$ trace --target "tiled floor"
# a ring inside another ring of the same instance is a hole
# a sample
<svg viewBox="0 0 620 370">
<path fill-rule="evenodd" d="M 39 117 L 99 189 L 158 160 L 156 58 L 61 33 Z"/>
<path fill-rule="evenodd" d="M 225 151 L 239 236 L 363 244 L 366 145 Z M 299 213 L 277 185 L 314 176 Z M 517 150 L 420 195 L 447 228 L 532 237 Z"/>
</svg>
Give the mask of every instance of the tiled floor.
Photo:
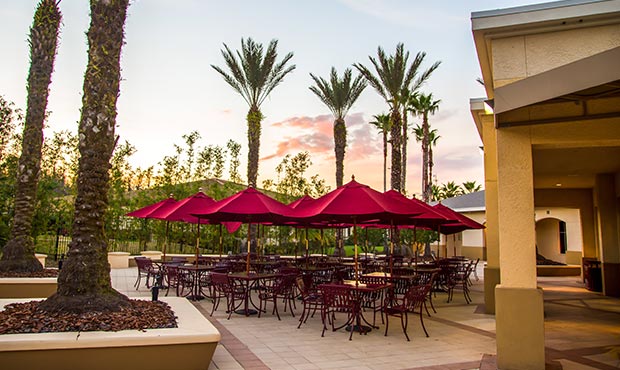
<svg viewBox="0 0 620 370">
<path fill-rule="evenodd" d="M 269 313 L 259 318 L 255 316 L 246 317 L 234 314 L 229 321 L 225 312 L 225 302 L 210 318 L 211 302 L 203 300 L 196 305 L 202 313 L 210 319 L 222 334 L 222 340 L 218 346 L 210 369 L 390 369 L 465 369 L 494 368 L 495 340 L 495 317 L 481 313 L 483 279 L 474 283 L 472 290 L 473 303 L 467 305 L 461 292 L 455 292 L 455 300 L 446 304 L 446 295 L 439 293 L 434 300 L 437 313 L 424 319 L 430 338 L 425 338 L 417 316 L 410 316 L 409 329 L 410 342 L 406 341 L 397 318 L 391 320 L 388 335 L 384 336 L 385 325 L 381 325 L 378 317 L 379 329 L 364 335 L 354 334 L 352 341 L 347 340 L 349 333 L 343 330 L 333 332 L 329 330 L 321 337 L 322 324 L 318 314 L 297 330 L 298 317 L 302 307 L 297 306 L 295 317 L 281 312 L 281 321 Z M 545 289 L 545 333 L 548 369 L 616 369 L 620 367 L 618 355 L 613 356 L 613 348 L 620 349 L 620 301 L 584 290 L 577 277 L 539 278 L 539 284 Z M 150 292 L 142 286 L 136 291 L 133 287 L 137 274 L 136 268 L 112 270 L 113 287 L 130 296 L 150 296 Z"/>
</svg>

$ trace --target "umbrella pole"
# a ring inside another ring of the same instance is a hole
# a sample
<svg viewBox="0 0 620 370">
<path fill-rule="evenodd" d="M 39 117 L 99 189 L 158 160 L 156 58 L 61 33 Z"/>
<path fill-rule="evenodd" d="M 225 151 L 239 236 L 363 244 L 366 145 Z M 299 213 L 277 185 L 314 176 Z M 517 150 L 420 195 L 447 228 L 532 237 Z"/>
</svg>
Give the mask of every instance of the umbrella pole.
<svg viewBox="0 0 620 370">
<path fill-rule="evenodd" d="M 251 244 L 250 235 L 251 223 L 248 224 L 247 243 L 247 249 L 246 268 L 246 272 L 249 276 L 250 268 L 250 250 Z"/>
<path fill-rule="evenodd" d="M 200 233 L 200 219 L 197 225 L 197 232 L 196 245 L 196 249 L 195 254 L 196 252 L 196 258 L 195 262 L 196 266 L 198 266 L 199 258 L 199 251 Z"/>
<path fill-rule="evenodd" d="M 305 231 L 305 242 L 306 260 L 306 268 L 308 267 L 309 251 L 308 234 L 308 229 L 306 226 Z"/>
<path fill-rule="evenodd" d="M 222 228 L 222 224 L 220 224 L 219 227 L 219 254 L 220 260 L 222 257 L 223 243 Z"/>
<path fill-rule="evenodd" d="M 390 276 L 394 275 L 393 274 L 393 255 L 394 251 L 393 238 L 393 229 L 394 227 L 392 219 L 391 221 L 389 234 L 390 238 Z"/>
<path fill-rule="evenodd" d="M 438 233 L 437 250 L 437 258 L 439 258 L 440 254 L 440 243 L 441 235 L 440 230 L 441 226 L 439 224 L 438 229 Z"/>
<path fill-rule="evenodd" d="M 456 247 L 456 234 L 453 234 L 453 250 L 455 258 L 456 256 L 456 250 L 457 252 Z"/>
<path fill-rule="evenodd" d="M 295 259 L 294 260 L 296 264 L 297 260 L 297 252 L 298 234 L 298 230 L 299 229 L 295 228 L 295 241 L 294 246 L 295 244 L 294 250 L 295 248 L 294 255 Z"/>
<path fill-rule="evenodd" d="M 323 239 L 324 233 L 322 228 L 321 227 L 320 232 L 321 241 L 320 239 L 321 246 L 320 244 L 321 248 L 321 254 L 322 256 L 320 257 L 323 257 L 324 251 L 324 243 Z"/>
<path fill-rule="evenodd" d="M 355 269 L 355 280 L 356 288 L 359 284 L 358 279 L 358 272 L 359 274 L 358 267 L 358 251 L 357 238 L 356 225 L 356 221 L 354 217 L 353 219 L 353 223 L 354 223 L 353 227 L 354 245 L 354 255 L 355 265 L 354 263 Z"/>
<path fill-rule="evenodd" d="M 169 233 L 169 221 L 166 221 L 165 238 L 164 242 L 163 251 L 162 261 L 165 262 L 166 258 L 166 249 L 168 241 Z"/>
<path fill-rule="evenodd" d="M 368 250 L 368 227 L 366 227 L 365 230 L 365 256 L 366 260 L 368 258 L 367 254 Z"/>
</svg>

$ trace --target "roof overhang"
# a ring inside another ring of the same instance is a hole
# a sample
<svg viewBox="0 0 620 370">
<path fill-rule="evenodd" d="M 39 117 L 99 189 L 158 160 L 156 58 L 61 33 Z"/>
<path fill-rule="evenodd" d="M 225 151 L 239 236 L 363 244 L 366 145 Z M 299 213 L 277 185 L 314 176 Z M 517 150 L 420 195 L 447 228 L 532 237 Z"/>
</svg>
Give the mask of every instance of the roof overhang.
<svg viewBox="0 0 620 370">
<path fill-rule="evenodd" d="M 472 30 L 477 53 L 488 99 L 494 99 L 494 92 L 492 66 L 491 43 L 493 39 L 498 38 L 588 27 L 596 25 L 613 24 L 620 22 L 620 0 L 567 0 L 555 2 L 488 11 L 475 12 L 471 13 Z"/>
<path fill-rule="evenodd" d="M 620 117 L 620 47 L 612 49 L 542 73 L 515 82 L 495 89 L 494 104 L 494 111 L 496 115 L 496 127 L 502 127 L 560 122 L 579 121 Z"/>
</svg>

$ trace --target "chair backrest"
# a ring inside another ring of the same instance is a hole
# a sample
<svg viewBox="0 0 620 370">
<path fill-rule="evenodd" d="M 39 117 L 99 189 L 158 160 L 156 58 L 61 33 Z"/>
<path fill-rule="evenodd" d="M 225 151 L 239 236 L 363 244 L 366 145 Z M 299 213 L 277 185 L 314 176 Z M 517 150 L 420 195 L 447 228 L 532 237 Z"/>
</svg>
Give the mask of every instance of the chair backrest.
<svg viewBox="0 0 620 370">
<path fill-rule="evenodd" d="M 153 269 L 153 265 L 152 260 L 146 257 L 136 257 L 135 260 L 137 266 L 140 272 L 149 272 Z"/>
<path fill-rule="evenodd" d="M 178 265 L 171 264 L 167 264 L 166 266 L 165 264 L 165 272 L 167 279 L 169 283 L 174 285 L 178 280 L 179 271 L 178 269 Z"/>
<path fill-rule="evenodd" d="M 232 289 L 232 285 L 230 284 L 230 280 L 227 274 L 220 273 L 216 273 L 212 272 L 210 275 L 211 279 L 211 283 L 216 290 L 222 292 L 227 293 L 231 291 Z"/>
<path fill-rule="evenodd" d="M 356 301 L 353 290 L 347 286 L 336 284 L 325 284 L 320 287 L 323 293 L 323 301 L 325 306 L 332 310 L 339 312 L 351 312 L 354 308 Z"/>
<path fill-rule="evenodd" d="M 413 311 L 421 308 L 430 292 L 432 287 L 430 284 L 425 284 L 423 285 L 415 285 L 411 286 L 404 296 L 404 304 L 408 311 Z"/>
</svg>

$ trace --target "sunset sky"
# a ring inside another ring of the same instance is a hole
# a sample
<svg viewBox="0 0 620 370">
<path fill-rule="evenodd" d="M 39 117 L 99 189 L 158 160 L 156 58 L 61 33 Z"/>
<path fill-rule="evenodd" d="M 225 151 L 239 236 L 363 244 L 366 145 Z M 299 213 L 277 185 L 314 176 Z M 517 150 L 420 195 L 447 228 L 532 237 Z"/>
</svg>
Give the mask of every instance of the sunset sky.
<svg viewBox="0 0 620 370">
<path fill-rule="evenodd" d="M 378 45 L 392 55 L 398 42 L 403 42 L 411 60 L 419 50 L 427 53 L 424 69 L 436 61 L 443 62 L 422 90 L 441 100 L 439 111 L 429 121 L 441 137 L 435 150 L 435 170 L 438 182 L 475 180 L 483 184 L 481 144 L 469 111 L 469 97 L 484 97 L 484 90 L 475 80 L 481 76 L 473 43 L 470 18 L 471 12 L 532 4 L 536 1 L 516 0 L 460 0 L 425 2 L 405 0 L 223 1 L 199 0 L 133 0 L 130 6 L 126 29 L 126 44 L 123 49 L 121 94 L 118 102 L 117 133 L 139 150 L 131 159 L 133 165 L 145 168 L 174 153 L 174 144 L 183 144 L 181 136 L 197 129 L 201 136 L 198 146 L 223 145 L 231 138 L 243 145 L 241 173 L 245 178 L 247 150 L 246 121 L 247 105 L 209 65 L 225 66 L 220 51 L 224 42 L 233 50 L 240 49 L 240 39 L 250 37 L 266 45 L 272 39 L 277 39 L 280 58 L 288 52 L 294 52 L 292 62 L 298 67 L 273 92 L 261 107 L 265 117 L 261 139 L 259 181 L 275 177 L 275 168 L 285 155 L 308 151 L 314 164 L 307 176 L 318 173 L 334 189 L 335 175 L 332 129 L 333 118 L 328 110 L 308 88 L 312 83 L 309 73 L 327 78 L 332 65 L 340 72 L 358 62 L 371 67 L 368 56 L 376 57 Z M 53 74 L 48 109 L 51 113 L 47 132 L 65 130 L 76 131 L 80 113 L 83 76 L 87 58 L 86 32 L 89 24 L 88 0 L 64 0 L 59 4 L 63 15 L 60 45 Z M 26 82 L 29 65 L 27 39 L 37 0 L 0 0 L 0 28 L 3 56 L 0 60 L 0 95 L 25 110 Z M 381 134 L 369 123 L 374 115 L 388 111 L 387 103 L 369 86 L 347 116 L 348 144 L 345 160 L 345 182 L 354 174 L 358 181 L 379 189 L 383 188 Z M 412 139 L 409 146 L 407 193 L 420 193 L 420 145 Z M 419 119 L 410 118 L 410 123 L 419 123 Z"/>
</svg>

